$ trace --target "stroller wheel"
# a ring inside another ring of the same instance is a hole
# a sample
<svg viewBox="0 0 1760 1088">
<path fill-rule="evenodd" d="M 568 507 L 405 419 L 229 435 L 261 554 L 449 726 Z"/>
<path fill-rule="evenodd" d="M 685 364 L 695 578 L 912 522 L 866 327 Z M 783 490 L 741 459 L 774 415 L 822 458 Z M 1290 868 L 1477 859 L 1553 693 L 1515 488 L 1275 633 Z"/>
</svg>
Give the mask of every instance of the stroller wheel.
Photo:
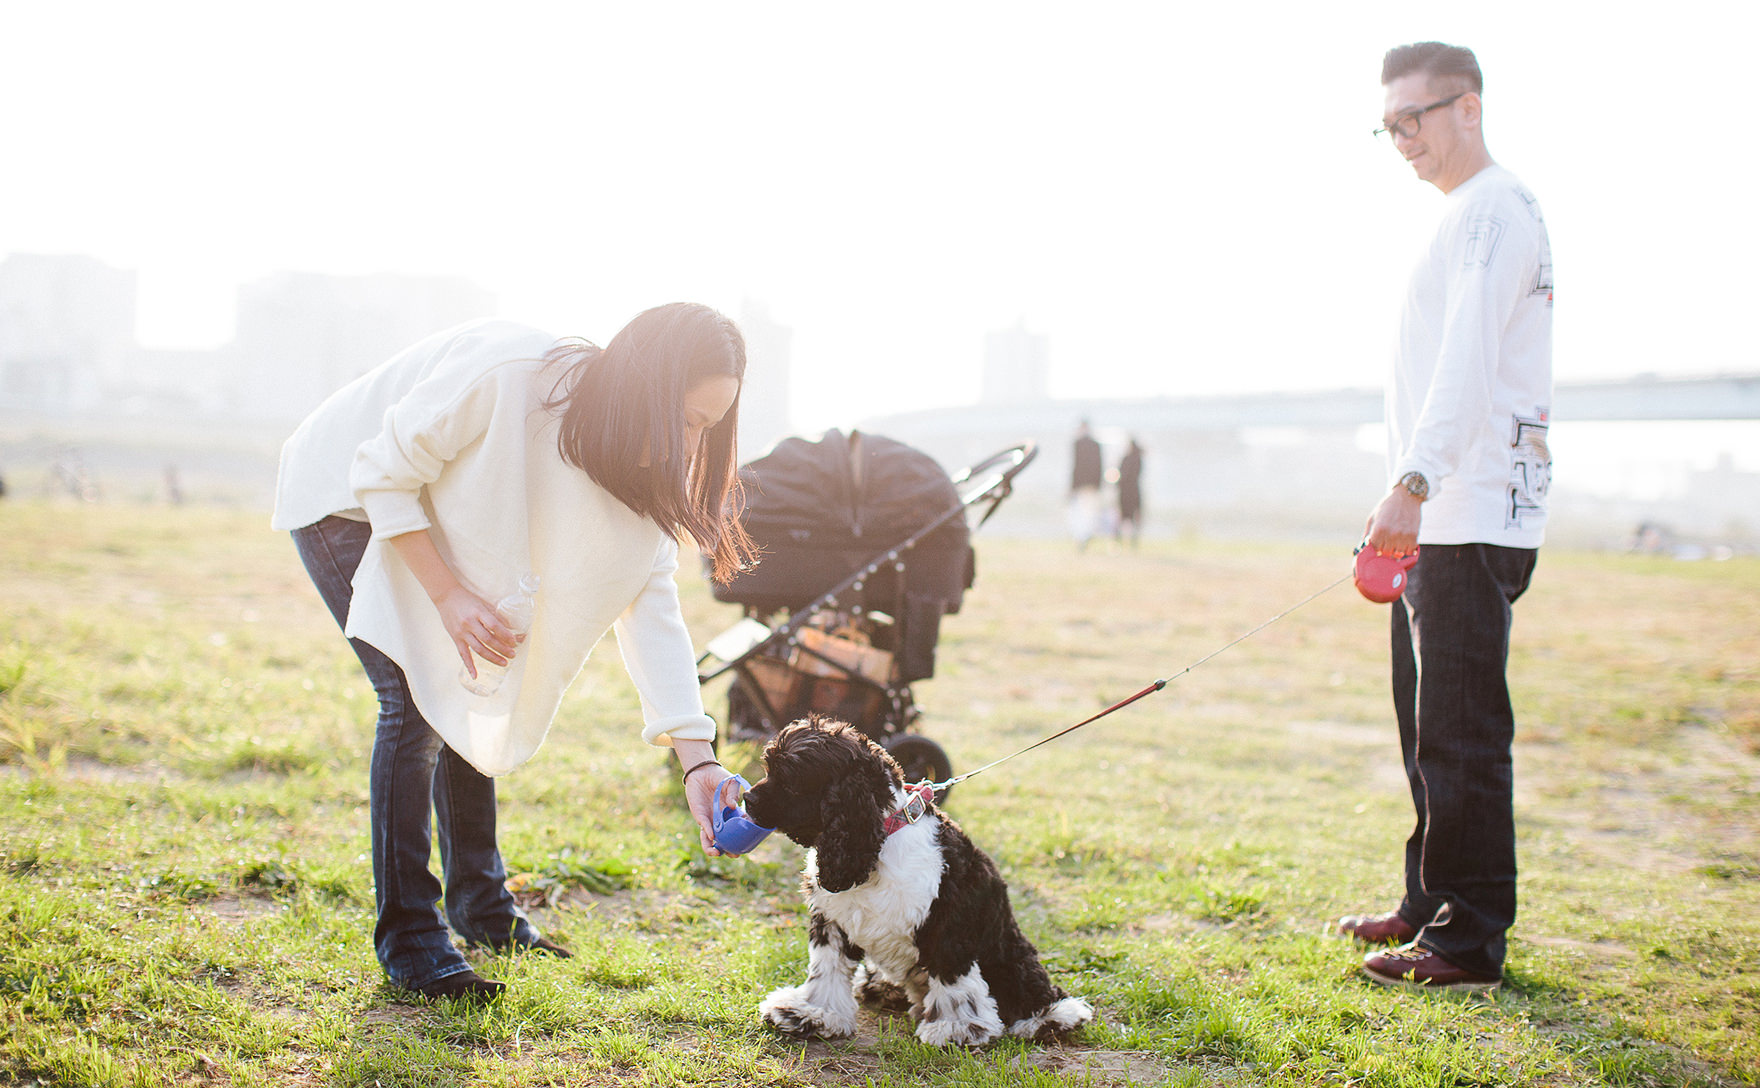
<svg viewBox="0 0 1760 1088">
<path fill-rule="evenodd" d="M 898 733 L 883 738 L 880 742 L 900 765 L 907 783 L 922 781 L 943 781 L 952 777 L 951 761 L 941 746 L 927 737 L 910 733 Z M 937 799 L 944 801 L 951 788 Z"/>
</svg>

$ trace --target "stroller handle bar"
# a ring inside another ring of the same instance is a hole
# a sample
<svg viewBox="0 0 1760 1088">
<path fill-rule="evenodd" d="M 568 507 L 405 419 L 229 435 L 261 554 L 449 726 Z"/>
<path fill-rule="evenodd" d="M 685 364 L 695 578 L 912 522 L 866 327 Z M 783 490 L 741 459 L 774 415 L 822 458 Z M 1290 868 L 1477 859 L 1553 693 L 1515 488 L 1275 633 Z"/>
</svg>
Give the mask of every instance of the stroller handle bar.
<svg viewBox="0 0 1760 1088">
<path fill-rule="evenodd" d="M 980 528 L 1011 493 L 1013 480 L 1037 455 L 1036 443 L 1028 442 L 1004 450 L 968 467 L 952 477 L 959 499 L 958 503 L 856 571 L 803 607 L 791 610 L 789 618 L 735 657 L 708 673 L 699 675 L 699 683 L 706 683 L 741 665 L 778 641 L 792 640 L 797 629 L 818 610 L 835 605 L 838 596 L 877 573 L 883 565 L 895 563 L 922 540 L 976 504 L 989 500 L 990 505 L 979 522 Z"/>
<path fill-rule="evenodd" d="M 1004 450 L 966 468 L 951 478 L 960 497 L 962 506 L 969 506 L 989 498 L 993 503 L 979 523 L 980 527 L 1011 492 L 1013 479 L 1037 456 L 1036 443 L 1027 442 Z"/>
</svg>

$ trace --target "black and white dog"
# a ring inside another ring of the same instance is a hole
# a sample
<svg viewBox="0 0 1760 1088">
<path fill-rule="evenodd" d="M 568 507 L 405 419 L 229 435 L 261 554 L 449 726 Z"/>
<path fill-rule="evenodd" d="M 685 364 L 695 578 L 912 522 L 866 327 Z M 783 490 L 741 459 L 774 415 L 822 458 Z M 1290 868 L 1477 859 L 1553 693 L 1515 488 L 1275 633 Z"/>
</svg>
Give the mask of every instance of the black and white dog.
<svg viewBox="0 0 1760 1088">
<path fill-rule="evenodd" d="M 934 807 L 930 790 L 908 791 L 900 768 L 887 752 L 850 725 L 814 718 L 786 726 L 766 745 L 766 777 L 745 795 L 748 817 L 809 848 L 802 877 L 810 908 L 808 977 L 802 985 L 774 990 L 759 1007 L 765 1018 L 782 1032 L 801 1037 L 842 1037 L 855 1033 L 858 1000 L 910 1005 L 918 1039 L 927 1044 L 985 1045 L 1003 1035 L 1043 1038 L 1071 1031 L 1093 1019 L 1090 1004 L 1055 987 L 1012 914 L 1005 884 L 994 864 L 951 819 Z"/>
</svg>

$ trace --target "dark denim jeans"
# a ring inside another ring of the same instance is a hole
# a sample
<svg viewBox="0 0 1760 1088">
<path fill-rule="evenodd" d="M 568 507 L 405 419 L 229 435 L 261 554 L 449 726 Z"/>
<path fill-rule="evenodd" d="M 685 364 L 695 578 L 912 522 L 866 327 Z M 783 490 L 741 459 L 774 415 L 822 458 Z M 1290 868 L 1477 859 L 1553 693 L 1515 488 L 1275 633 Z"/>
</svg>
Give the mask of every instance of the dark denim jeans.
<svg viewBox="0 0 1760 1088">
<path fill-rule="evenodd" d="M 1398 909 L 1404 920 L 1421 929 L 1416 942 L 1468 971 L 1501 976 L 1506 949 L 1505 934 L 1516 916 L 1516 869 L 1512 761 L 1514 722 L 1506 678 L 1512 606 L 1528 586 L 1537 559 L 1537 551 L 1471 543 L 1457 546 L 1424 545 L 1403 596 L 1392 608 L 1392 686 L 1403 756 L 1417 818 L 1405 851 L 1405 895 Z"/>
<path fill-rule="evenodd" d="M 392 982 L 414 989 L 470 968 L 448 934 L 448 926 L 468 943 L 499 947 L 530 945 L 539 936 L 505 888 L 506 871 L 496 843 L 495 781 L 477 771 L 444 744 L 415 707 L 403 669 L 372 646 L 353 638 L 350 642 L 374 687 L 380 707 L 371 762 L 369 790 L 373 866 L 378 917 L 373 939 L 378 957 Z M 368 524 L 332 516 L 292 533 L 302 562 L 339 625 L 345 624 L 352 595 L 352 579 L 371 536 Z M 443 889 L 429 868 L 431 836 L 430 803 L 438 826 L 444 885 L 445 918 L 436 907 Z"/>
</svg>

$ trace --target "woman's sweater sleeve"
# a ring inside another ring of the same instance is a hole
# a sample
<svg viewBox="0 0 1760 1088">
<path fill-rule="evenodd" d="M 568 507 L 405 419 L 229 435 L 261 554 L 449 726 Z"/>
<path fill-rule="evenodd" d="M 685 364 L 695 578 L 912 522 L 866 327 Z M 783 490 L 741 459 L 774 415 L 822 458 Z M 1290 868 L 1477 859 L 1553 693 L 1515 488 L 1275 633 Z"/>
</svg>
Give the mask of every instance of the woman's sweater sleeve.
<svg viewBox="0 0 1760 1088">
<path fill-rule="evenodd" d="M 673 740 L 715 740 L 715 723 L 704 711 L 696 668 L 696 654 L 682 614 L 675 580 L 680 545 L 669 537 L 663 540 L 646 585 L 614 625 L 622 658 L 639 695 L 644 719 L 643 740 L 657 746 L 670 746 Z"/>
<path fill-rule="evenodd" d="M 381 432 L 358 447 L 350 473 L 350 486 L 370 521 L 373 539 L 384 539 L 428 528 L 431 524 L 421 500 L 421 489 L 438 478 L 447 462 L 488 430 L 499 396 L 498 367 L 462 378 L 459 367 L 443 364 L 385 411 Z"/>
</svg>

